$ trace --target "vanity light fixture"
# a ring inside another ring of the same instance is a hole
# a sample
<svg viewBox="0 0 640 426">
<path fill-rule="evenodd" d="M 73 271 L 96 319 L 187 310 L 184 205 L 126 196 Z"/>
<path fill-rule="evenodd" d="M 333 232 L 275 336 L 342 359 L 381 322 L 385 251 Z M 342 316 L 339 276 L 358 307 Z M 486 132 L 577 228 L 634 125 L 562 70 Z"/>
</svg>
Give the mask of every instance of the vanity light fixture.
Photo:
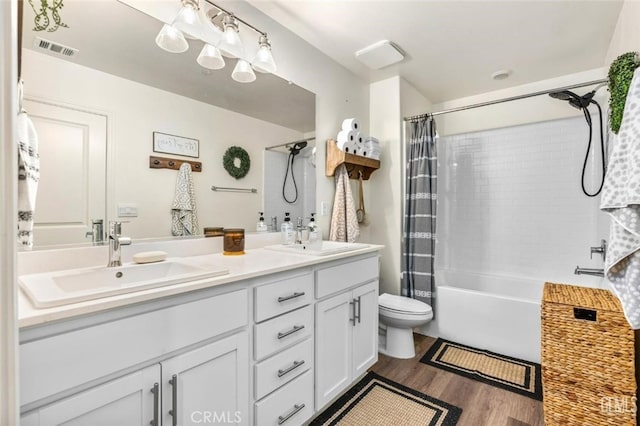
<svg viewBox="0 0 640 426">
<path fill-rule="evenodd" d="M 265 32 L 261 31 L 228 11 L 218 6 L 209 0 L 181 0 L 182 6 L 176 16 L 171 23 L 165 23 L 156 39 L 156 44 L 165 51 L 173 53 L 182 53 L 188 50 L 189 46 L 186 38 L 192 38 L 205 42 L 197 58 L 197 63 L 207 70 L 215 70 L 223 68 L 225 64 L 224 57 L 238 59 L 231 76 L 235 81 L 246 83 L 255 81 L 256 77 L 254 70 L 263 73 L 274 73 L 277 68 L 271 50 L 271 44 Z M 254 57 L 250 56 L 252 52 L 247 52 L 239 34 L 240 24 L 254 31 L 258 36 L 258 49 Z M 211 6 L 206 12 L 203 6 L 207 4 Z"/>
<path fill-rule="evenodd" d="M 239 58 L 243 56 L 244 48 L 239 35 L 239 23 L 233 14 L 228 14 L 223 19 L 224 33 L 219 47 L 223 55 L 230 58 Z"/>
<path fill-rule="evenodd" d="M 172 53 L 182 53 L 188 50 L 189 46 L 182 32 L 177 29 L 172 25 L 164 24 L 160 32 L 155 39 L 156 44 L 165 51 Z"/>
<path fill-rule="evenodd" d="M 259 72 L 264 73 L 274 73 L 276 70 L 276 65 L 271 52 L 271 45 L 266 35 L 260 35 L 259 42 L 259 48 L 253 61 L 252 64 L 253 69 Z"/>
<path fill-rule="evenodd" d="M 200 8 L 197 0 L 182 0 L 182 7 L 173 22 L 173 26 L 184 34 L 185 34 L 194 38 L 202 38 L 202 25 L 199 18 L 199 12 Z"/>
<path fill-rule="evenodd" d="M 255 81 L 256 77 L 250 64 L 246 60 L 242 59 L 238 59 L 238 60 L 234 69 L 232 75 L 233 80 L 243 83 L 249 83 Z"/>
</svg>

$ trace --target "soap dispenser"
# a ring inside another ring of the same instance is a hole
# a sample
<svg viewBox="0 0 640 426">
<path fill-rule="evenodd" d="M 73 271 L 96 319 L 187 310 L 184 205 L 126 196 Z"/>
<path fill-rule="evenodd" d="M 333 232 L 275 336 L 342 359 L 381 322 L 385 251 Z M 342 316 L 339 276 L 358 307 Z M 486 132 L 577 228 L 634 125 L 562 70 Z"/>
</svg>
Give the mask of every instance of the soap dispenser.
<svg viewBox="0 0 640 426">
<path fill-rule="evenodd" d="M 321 245 L 322 241 L 322 233 L 318 225 L 315 220 L 315 213 L 311 213 L 311 217 L 309 222 L 307 226 L 309 231 L 309 244 L 313 246 Z"/>
<path fill-rule="evenodd" d="M 294 234 L 293 225 L 291 222 L 290 213 L 285 211 L 285 217 L 283 222 L 281 226 L 281 237 L 282 241 L 281 241 L 283 245 L 288 245 L 293 244 L 294 240 Z"/>
<path fill-rule="evenodd" d="M 256 231 L 259 232 L 266 232 L 268 231 L 268 227 L 265 222 L 264 219 L 264 214 L 263 212 L 259 212 L 260 215 L 259 220 L 256 225 Z"/>
</svg>

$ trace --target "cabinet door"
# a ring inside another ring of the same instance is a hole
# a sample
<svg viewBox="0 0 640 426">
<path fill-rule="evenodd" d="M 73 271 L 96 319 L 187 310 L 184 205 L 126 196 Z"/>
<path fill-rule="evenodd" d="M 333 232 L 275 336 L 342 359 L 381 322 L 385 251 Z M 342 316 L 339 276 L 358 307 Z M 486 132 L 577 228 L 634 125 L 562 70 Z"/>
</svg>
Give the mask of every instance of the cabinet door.
<svg viewBox="0 0 640 426">
<path fill-rule="evenodd" d="M 356 302 L 356 308 L 357 320 L 353 332 L 353 377 L 355 378 L 366 372 L 366 370 L 376 362 L 378 357 L 378 282 L 374 281 L 356 288 L 353 292 L 353 297 Z"/>
<path fill-rule="evenodd" d="M 352 360 L 352 353 L 353 305 L 352 292 L 347 292 L 316 304 L 316 410 L 321 408 L 350 384 L 351 380 Z"/>
<path fill-rule="evenodd" d="M 88 425 L 97 426 L 110 426 L 114 425 L 123 426 L 147 426 L 157 419 L 153 409 L 159 407 L 158 392 L 154 395 L 154 384 L 160 381 L 160 366 L 156 364 L 140 371 L 95 387 L 40 409 L 38 426 L 56 426 L 60 425 L 71 426 L 84 426 Z"/>
<path fill-rule="evenodd" d="M 162 390 L 163 398 L 163 426 L 178 425 L 183 426 L 199 424 L 228 424 L 249 425 L 249 382 L 248 333 L 243 332 L 175 357 L 161 363 L 163 380 Z"/>
</svg>

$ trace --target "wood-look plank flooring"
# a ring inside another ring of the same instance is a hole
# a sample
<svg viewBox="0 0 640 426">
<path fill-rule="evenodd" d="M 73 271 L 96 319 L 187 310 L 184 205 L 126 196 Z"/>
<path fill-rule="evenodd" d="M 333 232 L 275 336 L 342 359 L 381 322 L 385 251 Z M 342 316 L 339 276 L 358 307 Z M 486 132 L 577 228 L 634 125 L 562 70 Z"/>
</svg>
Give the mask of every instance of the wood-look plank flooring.
<svg viewBox="0 0 640 426">
<path fill-rule="evenodd" d="M 417 356 L 411 359 L 402 360 L 389 357 L 379 354 L 379 361 L 370 369 L 378 374 L 433 397 L 461 408 L 463 411 L 458 424 L 460 426 L 544 426 L 542 402 L 474 380 L 421 363 L 420 359 L 436 340 L 431 337 L 414 334 Z"/>
</svg>

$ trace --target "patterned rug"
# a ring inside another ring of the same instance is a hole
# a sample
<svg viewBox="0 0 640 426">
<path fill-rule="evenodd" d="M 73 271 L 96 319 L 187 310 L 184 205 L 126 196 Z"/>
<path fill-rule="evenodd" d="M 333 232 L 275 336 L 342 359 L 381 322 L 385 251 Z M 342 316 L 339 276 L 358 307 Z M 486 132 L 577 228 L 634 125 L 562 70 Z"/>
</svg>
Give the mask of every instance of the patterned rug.
<svg viewBox="0 0 640 426">
<path fill-rule="evenodd" d="M 414 426 L 418 425 L 439 426 L 452 426 L 456 424 L 461 414 L 461 409 L 434 398 L 373 373 L 369 373 L 309 424 L 313 426 L 328 425 L 353 426 L 371 426 L 375 425 Z"/>
<path fill-rule="evenodd" d="M 539 364 L 526 361 L 467 346 L 442 339 L 437 339 L 420 361 L 420 362 L 451 372 L 538 400 L 542 400 L 541 371 Z"/>
</svg>

